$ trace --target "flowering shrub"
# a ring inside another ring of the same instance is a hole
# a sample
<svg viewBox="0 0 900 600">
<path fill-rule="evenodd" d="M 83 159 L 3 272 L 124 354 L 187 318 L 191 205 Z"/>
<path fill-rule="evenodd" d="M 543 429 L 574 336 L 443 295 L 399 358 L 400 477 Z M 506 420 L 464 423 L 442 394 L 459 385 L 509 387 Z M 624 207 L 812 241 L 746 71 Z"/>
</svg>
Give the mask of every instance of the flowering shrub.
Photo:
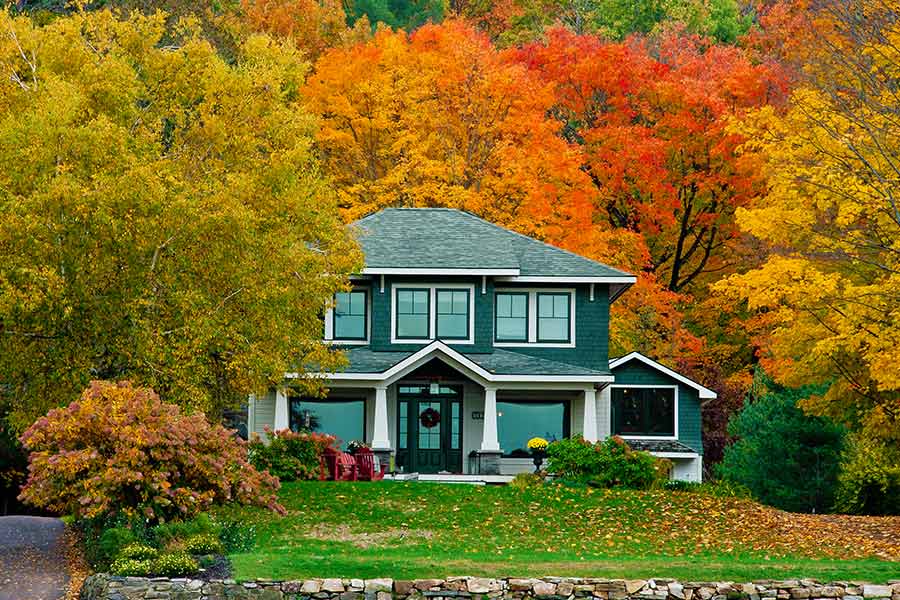
<svg viewBox="0 0 900 600">
<path fill-rule="evenodd" d="M 549 444 L 547 440 L 543 438 L 539 437 L 535 437 L 528 440 L 527 445 L 528 449 L 534 451 L 541 451 L 546 450 Z"/>
<path fill-rule="evenodd" d="M 334 436 L 317 433 L 298 433 L 288 429 L 273 431 L 266 429 L 269 444 L 265 443 L 256 435 L 249 444 L 251 461 L 257 469 L 266 470 L 283 481 L 307 480 L 318 479 L 321 471 L 321 457 L 325 450 L 335 446 L 336 440 Z"/>
<path fill-rule="evenodd" d="M 625 441 L 616 436 L 591 444 L 579 436 L 554 442 L 549 445 L 547 449 L 549 471 L 564 479 L 587 482 L 604 487 L 622 487 L 640 489 L 646 489 L 665 478 L 668 466 L 648 453 L 631 450 Z"/>
<path fill-rule="evenodd" d="M 191 555 L 201 555 L 218 554 L 222 552 L 222 545 L 219 539 L 215 535 L 209 534 L 200 534 L 188 538 L 184 543 L 184 550 Z"/>
<path fill-rule="evenodd" d="M 349 452 L 354 453 L 359 451 L 363 451 L 370 450 L 370 447 L 364 442 L 360 440 L 353 440 L 347 443 L 347 448 Z"/>
<path fill-rule="evenodd" d="M 159 553 L 157 549 L 140 543 L 135 543 L 125 547 L 118 553 L 118 559 L 143 560 L 148 560 L 156 558 Z"/>
<path fill-rule="evenodd" d="M 276 500 L 277 479 L 253 467 L 248 460 L 246 445 L 221 426 L 210 424 L 202 414 L 185 415 L 174 405 L 162 402 L 151 389 L 133 387 L 130 383 L 93 382 L 80 399 L 67 407 L 53 410 L 33 424 L 20 438 L 29 453 L 29 478 L 20 495 L 21 500 L 36 506 L 86 519 L 118 515 L 139 516 L 154 522 L 189 517 L 215 504 L 231 502 L 268 507 L 279 512 L 285 511 Z"/>
</svg>

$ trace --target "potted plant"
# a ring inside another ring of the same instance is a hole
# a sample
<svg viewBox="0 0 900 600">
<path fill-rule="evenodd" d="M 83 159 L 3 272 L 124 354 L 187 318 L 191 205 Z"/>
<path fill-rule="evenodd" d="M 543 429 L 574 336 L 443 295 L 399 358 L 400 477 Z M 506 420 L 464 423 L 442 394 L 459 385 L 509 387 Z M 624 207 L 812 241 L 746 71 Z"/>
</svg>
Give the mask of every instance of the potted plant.
<svg viewBox="0 0 900 600">
<path fill-rule="evenodd" d="M 549 444 L 546 439 L 539 437 L 534 437 L 528 441 L 527 446 L 532 455 L 536 474 L 540 473 L 541 467 L 546 456 L 546 450 Z"/>
<path fill-rule="evenodd" d="M 350 454 L 356 454 L 362 452 L 366 452 L 370 451 L 369 446 L 364 442 L 360 440 L 351 440 L 347 445 L 347 449 Z"/>
</svg>

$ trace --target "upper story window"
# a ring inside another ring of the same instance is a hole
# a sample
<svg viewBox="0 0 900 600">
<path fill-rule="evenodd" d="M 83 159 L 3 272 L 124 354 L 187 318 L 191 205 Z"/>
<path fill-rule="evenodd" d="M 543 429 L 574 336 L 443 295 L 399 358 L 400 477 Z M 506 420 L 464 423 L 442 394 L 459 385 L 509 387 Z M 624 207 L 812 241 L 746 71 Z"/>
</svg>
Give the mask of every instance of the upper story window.
<svg viewBox="0 0 900 600">
<path fill-rule="evenodd" d="M 335 293 L 335 303 L 333 311 L 333 339 L 358 341 L 367 339 L 367 291 L 356 291 Z"/>
<path fill-rule="evenodd" d="M 436 284 L 424 283 L 420 284 L 399 285 L 393 288 L 391 323 L 391 342 L 396 343 L 424 343 L 434 339 L 445 340 L 453 343 L 474 344 L 474 285 L 452 283 Z"/>
<path fill-rule="evenodd" d="M 396 297 L 397 301 L 396 312 L 396 338 L 421 339 L 430 338 L 430 289 L 398 289 Z"/>
<path fill-rule="evenodd" d="M 537 342 L 570 342 L 570 301 L 571 295 L 567 293 L 537 293 Z"/>
<path fill-rule="evenodd" d="M 654 387 L 614 386 L 611 391 L 613 422 L 613 433 L 627 437 L 676 437 L 677 396 L 675 387 Z"/>
<path fill-rule="evenodd" d="M 470 289 L 436 289 L 436 296 L 437 309 L 436 316 L 436 334 L 439 339 L 467 339 L 469 335 L 469 307 Z"/>
<path fill-rule="evenodd" d="M 503 342 L 528 342 L 528 292 L 496 292 L 495 297 L 495 340 Z"/>
<path fill-rule="evenodd" d="M 575 347 L 575 289 L 533 288 L 507 288 L 495 290 L 494 309 L 494 346 L 516 346 L 529 345 L 549 347 Z"/>
</svg>

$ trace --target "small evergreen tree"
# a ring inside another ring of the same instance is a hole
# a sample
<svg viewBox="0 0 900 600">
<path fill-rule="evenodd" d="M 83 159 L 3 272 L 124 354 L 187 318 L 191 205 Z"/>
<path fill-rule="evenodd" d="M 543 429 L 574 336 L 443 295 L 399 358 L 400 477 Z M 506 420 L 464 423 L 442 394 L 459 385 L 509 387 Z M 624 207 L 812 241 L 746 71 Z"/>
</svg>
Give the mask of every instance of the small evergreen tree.
<svg viewBox="0 0 900 600">
<path fill-rule="evenodd" d="M 827 512 L 833 505 L 845 432 L 842 427 L 825 418 L 806 415 L 797 405 L 797 401 L 822 392 L 826 388 L 809 386 L 793 389 L 781 387 L 763 375 L 755 383 L 754 388 L 763 390 L 729 422 L 729 434 L 738 440 L 726 449 L 723 461 L 717 469 L 722 478 L 748 487 L 759 501 L 786 510 L 798 512 Z"/>
</svg>

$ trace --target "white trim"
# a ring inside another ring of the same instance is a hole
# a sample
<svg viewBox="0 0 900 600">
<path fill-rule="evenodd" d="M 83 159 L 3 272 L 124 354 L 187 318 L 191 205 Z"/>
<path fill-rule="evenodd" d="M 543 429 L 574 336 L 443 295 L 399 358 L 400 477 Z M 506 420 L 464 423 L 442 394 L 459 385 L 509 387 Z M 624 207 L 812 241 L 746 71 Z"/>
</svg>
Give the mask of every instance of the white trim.
<svg viewBox="0 0 900 600">
<path fill-rule="evenodd" d="M 648 453 L 654 456 L 662 458 L 677 459 L 695 459 L 701 457 L 698 453 L 693 451 L 689 452 L 668 452 L 648 451 Z"/>
<path fill-rule="evenodd" d="M 403 268 L 381 267 L 367 267 L 362 270 L 362 275 L 390 275 L 433 276 L 445 275 L 456 276 L 518 276 L 520 272 L 520 268 Z"/>
<path fill-rule="evenodd" d="M 372 323 L 373 297 L 374 291 L 372 287 L 368 285 L 356 285 L 349 291 L 364 291 L 366 294 L 366 337 L 362 340 L 352 340 L 334 339 L 334 300 L 332 297 L 332 304 L 325 310 L 324 335 L 324 341 L 330 343 L 338 345 L 358 346 L 369 345 L 371 338 Z"/>
<path fill-rule="evenodd" d="M 514 276 L 497 276 L 495 281 L 510 283 L 556 283 L 561 284 L 584 283 L 631 284 L 636 283 L 636 276 L 624 275 L 622 276 Z"/>
<path fill-rule="evenodd" d="M 609 383 L 614 380 L 612 375 L 500 375 L 489 372 L 463 354 L 439 340 L 435 340 L 385 371 L 378 373 L 333 373 L 311 374 L 309 376 L 336 381 L 358 381 L 362 385 L 374 385 L 374 382 L 383 382 L 387 385 L 409 373 L 435 356 L 439 357 L 453 367 L 463 371 L 482 386 L 486 383 L 575 383 L 582 384 L 579 389 L 583 389 L 583 384 L 596 383 Z M 296 379 L 302 376 L 298 373 L 285 373 L 285 379 Z"/>
<path fill-rule="evenodd" d="M 446 339 L 444 343 L 453 344 L 466 344 L 470 345 L 475 343 L 475 284 L 461 283 L 411 283 L 394 283 L 391 287 L 390 328 L 390 339 L 392 344 L 416 344 L 429 343 L 437 338 L 437 306 L 436 289 L 461 289 L 469 291 L 468 325 L 469 335 L 466 339 Z M 429 289 L 429 338 L 400 338 L 396 337 L 397 292 L 404 289 Z"/>
<path fill-rule="evenodd" d="M 625 440 L 648 440 L 677 441 L 679 432 L 679 389 L 677 385 L 667 384 L 663 385 L 647 384 L 613 384 L 609 386 L 611 389 L 618 388 L 633 388 L 656 389 L 674 389 L 674 435 L 670 436 L 624 435 L 612 432 L 615 423 L 611 423 L 611 429 L 612 435 L 617 435 Z M 610 412 L 612 409 L 612 405 L 610 401 Z M 610 393 L 610 400 L 612 399 Z"/>
<path fill-rule="evenodd" d="M 528 293 L 528 342 L 496 341 L 496 314 L 494 314 L 492 326 L 492 343 L 494 347 L 528 347 L 551 348 L 576 348 L 576 315 L 577 291 L 573 288 L 496 288 L 494 292 L 495 296 L 494 303 L 496 307 L 496 293 Z M 537 342 L 537 309 L 537 293 L 568 293 L 570 298 L 569 306 L 570 310 L 569 334 L 570 342 Z"/>
<path fill-rule="evenodd" d="M 704 399 L 713 399 L 717 397 L 716 392 L 674 371 L 636 351 L 622 357 L 614 359 L 609 362 L 609 368 L 612 370 L 634 359 L 638 360 L 644 364 L 698 391 L 699 398 Z"/>
</svg>

